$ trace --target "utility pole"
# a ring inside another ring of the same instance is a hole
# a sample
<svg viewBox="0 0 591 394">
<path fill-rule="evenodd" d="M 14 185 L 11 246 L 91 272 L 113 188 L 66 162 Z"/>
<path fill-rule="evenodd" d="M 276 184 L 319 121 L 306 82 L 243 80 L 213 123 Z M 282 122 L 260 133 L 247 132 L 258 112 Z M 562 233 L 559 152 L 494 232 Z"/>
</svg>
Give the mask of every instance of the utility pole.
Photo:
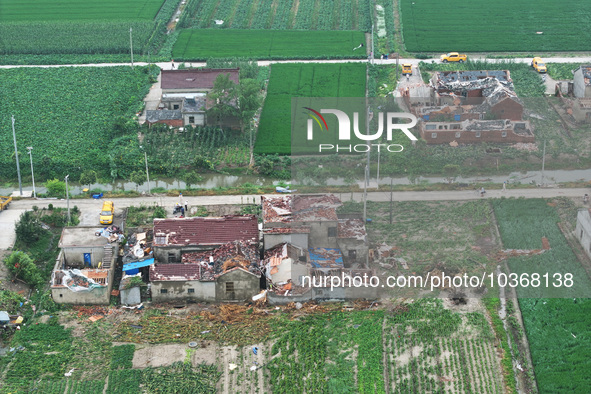
<svg viewBox="0 0 591 394">
<path fill-rule="evenodd" d="M 541 184 L 542 188 L 544 185 L 544 180 L 545 160 L 546 142 L 546 140 L 544 140 L 543 153 L 542 169 Z"/>
<path fill-rule="evenodd" d="M 68 183 L 69 173 L 65 178 L 66 185 L 67 203 L 67 216 L 68 220 L 67 224 L 69 227 L 71 220 L 69 203 L 69 196 Z"/>
<path fill-rule="evenodd" d="M 148 187 L 148 194 L 151 194 L 150 182 L 149 175 L 148 166 L 147 157 L 147 153 L 148 152 L 144 151 L 145 157 L 145 161 L 146 171 Z"/>
<path fill-rule="evenodd" d="M 393 178 L 391 178 L 391 182 L 390 201 L 390 209 L 389 222 L 391 226 L 393 219 Z"/>
<path fill-rule="evenodd" d="M 22 196 L 23 195 L 22 188 L 21 176 L 20 171 L 20 167 L 18 155 L 16 138 L 15 129 L 15 119 L 13 114 L 12 117 L 12 126 L 13 138 L 14 142 L 15 154 L 17 169 L 18 180 L 19 184 L 19 188 L 20 196 Z"/>
<path fill-rule="evenodd" d="M 133 55 L 133 50 L 132 33 L 132 29 L 131 26 L 129 31 L 130 33 L 130 46 L 131 60 L 131 64 L 132 70 L 134 66 Z"/>
<path fill-rule="evenodd" d="M 372 65 L 374 62 L 374 26 L 372 22 L 371 44 L 371 48 L 370 61 Z"/>
<path fill-rule="evenodd" d="M 30 158 L 31 169 L 33 188 L 33 197 L 36 198 L 36 192 L 33 167 L 32 155 L 32 151 L 33 147 L 27 147 Z"/>
<path fill-rule="evenodd" d="M 377 165 L 377 176 L 376 185 L 376 189 L 379 190 L 379 186 L 380 170 L 380 156 L 381 150 L 382 149 L 378 150 Z"/>
</svg>

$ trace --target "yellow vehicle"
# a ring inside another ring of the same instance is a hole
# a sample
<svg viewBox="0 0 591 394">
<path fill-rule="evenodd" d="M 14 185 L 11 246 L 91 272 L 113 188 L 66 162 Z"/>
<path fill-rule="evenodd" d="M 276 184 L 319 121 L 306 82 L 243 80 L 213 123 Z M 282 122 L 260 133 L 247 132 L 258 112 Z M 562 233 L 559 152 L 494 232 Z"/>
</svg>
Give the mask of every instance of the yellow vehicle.
<svg viewBox="0 0 591 394">
<path fill-rule="evenodd" d="M 466 61 L 467 59 L 467 55 L 465 54 L 460 54 L 457 52 L 449 52 L 451 53 L 444 54 L 440 56 L 440 60 L 444 63 L 451 62 L 458 62 L 462 63 Z"/>
<path fill-rule="evenodd" d="M 408 63 L 403 63 L 402 66 L 402 75 L 407 75 L 411 76 L 412 74 L 412 64 Z"/>
<path fill-rule="evenodd" d="M 540 57 L 534 57 L 531 62 L 530 64 L 532 68 L 533 68 L 539 73 L 546 73 L 547 71 L 546 65 L 545 64 Z"/>
<path fill-rule="evenodd" d="M 114 213 L 114 205 L 112 201 L 104 201 L 102 209 L 100 215 L 100 223 L 103 224 L 111 224 L 113 223 Z"/>
<path fill-rule="evenodd" d="M 0 196 L 0 211 L 7 209 L 8 206 L 12 200 L 12 197 L 8 196 Z"/>
</svg>

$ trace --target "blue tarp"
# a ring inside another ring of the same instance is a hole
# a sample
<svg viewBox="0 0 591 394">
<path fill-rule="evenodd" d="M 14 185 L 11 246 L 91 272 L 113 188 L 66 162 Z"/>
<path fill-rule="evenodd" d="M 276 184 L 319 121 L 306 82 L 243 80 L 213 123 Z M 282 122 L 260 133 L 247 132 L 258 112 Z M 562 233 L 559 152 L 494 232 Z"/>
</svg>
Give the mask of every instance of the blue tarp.
<svg viewBox="0 0 591 394">
<path fill-rule="evenodd" d="M 154 264 L 154 258 L 150 258 L 142 261 L 139 261 L 126 264 L 123 265 L 123 271 L 128 271 L 130 270 L 145 267 Z"/>
<path fill-rule="evenodd" d="M 322 248 L 309 248 L 309 254 L 310 262 L 314 268 L 330 268 L 331 264 L 335 264 L 342 267 L 343 263 L 342 253 L 341 253 L 340 249 Z"/>
</svg>

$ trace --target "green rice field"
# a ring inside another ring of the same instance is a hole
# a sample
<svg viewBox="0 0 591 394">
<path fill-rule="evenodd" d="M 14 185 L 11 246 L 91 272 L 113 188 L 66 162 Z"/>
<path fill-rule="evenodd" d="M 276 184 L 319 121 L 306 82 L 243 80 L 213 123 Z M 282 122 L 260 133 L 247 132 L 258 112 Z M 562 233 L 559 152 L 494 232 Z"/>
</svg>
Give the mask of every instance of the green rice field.
<svg viewBox="0 0 591 394">
<path fill-rule="evenodd" d="M 591 15 L 591 3 L 587 0 L 573 0 L 566 2 L 551 0 L 497 0 L 493 2 L 486 0 L 473 0 L 468 2 L 460 0 L 441 1 L 437 0 L 399 0 L 404 42 L 407 50 L 412 52 L 435 51 L 441 52 L 458 51 L 464 52 L 527 51 L 589 51 L 591 47 L 591 30 L 582 26 L 588 26 Z"/>
<path fill-rule="evenodd" d="M 324 31 L 268 30 L 205 29 L 189 29 L 182 31 L 173 49 L 173 58 L 181 60 L 204 60 L 217 57 L 223 58 L 240 57 L 259 59 L 291 59 L 362 58 L 367 57 L 365 47 L 353 50 L 365 41 L 364 33 L 359 31 Z"/>
<path fill-rule="evenodd" d="M 350 63 L 338 64 L 274 64 L 271 68 L 271 75 L 256 142 L 255 153 L 275 154 L 291 154 L 291 97 L 365 97 L 366 65 Z"/>
</svg>

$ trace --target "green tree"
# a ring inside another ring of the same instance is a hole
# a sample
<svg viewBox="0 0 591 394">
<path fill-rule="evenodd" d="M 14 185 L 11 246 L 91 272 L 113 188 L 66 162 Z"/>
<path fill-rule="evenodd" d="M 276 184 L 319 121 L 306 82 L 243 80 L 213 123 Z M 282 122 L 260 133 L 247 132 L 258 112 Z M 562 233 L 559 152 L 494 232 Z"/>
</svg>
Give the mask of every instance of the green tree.
<svg viewBox="0 0 591 394">
<path fill-rule="evenodd" d="M 460 166 L 455 164 L 446 164 L 443 168 L 443 172 L 445 176 L 446 181 L 451 184 L 460 174 Z"/>
<path fill-rule="evenodd" d="M 92 170 L 89 170 L 82 172 L 79 180 L 80 184 L 89 186 L 97 182 L 97 176 L 98 178 L 96 171 Z"/>
<path fill-rule="evenodd" d="M 187 173 L 186 174 L 184 178 L 186 185 L 187 189 L 190 189 L 192 184 L 193 185 L 199 183 L 202 179 L 202 177 L 195 171 L 191 171 Z"/>
<path fill-rule="evenodd" d="M 47 189 L 47 194 L 51 197 L 66 198 L 66 185 L 64 181 L 61 181 L 57 179 L 52 179 L 54 180 L 48 180 L 45 185 Z"/>
<path fill-rule="evenodd" d="M 222 73 L 217 76 L 212 89 L 209 93 L 208 97 L 214 104 L 207 112 L 207 116 L 216 121 L 221 130 L 223 120 L 230 117 L 234 117 L 239 115 L 237 104 L 239 96 L 239 90 L 236 84 L 229 78 L 229 74 L 224 74 Z"/>
<path fill-rule="evenodd" d="M 34 243 L 40 239 L 40 237 L 45 230 L 41 227 L 41 223 L 34 214 L 33 212 L 29 211 L 25 211 L 21 216 L 15 227 L 15 230 L 17 243 L 22 244 L 29 245 Z"/>
<path fill-rule="evenodd" d="M 141 171 L 133 171 L 130 175 L 130 181 L 136 184 L 136 192 L 138 188 L 138 187 L 145 183 L 147 180 L 147 176 L 145 172 Z"/>
<path fill-rule="evenodd" d="M 14 276 L 24 281 L 33 287 L 40 285 L 44 282 L 41 272 L 29 255 L 21 251 L 15 251 L 5 259 L 5 265 Z"/>
</svg>

